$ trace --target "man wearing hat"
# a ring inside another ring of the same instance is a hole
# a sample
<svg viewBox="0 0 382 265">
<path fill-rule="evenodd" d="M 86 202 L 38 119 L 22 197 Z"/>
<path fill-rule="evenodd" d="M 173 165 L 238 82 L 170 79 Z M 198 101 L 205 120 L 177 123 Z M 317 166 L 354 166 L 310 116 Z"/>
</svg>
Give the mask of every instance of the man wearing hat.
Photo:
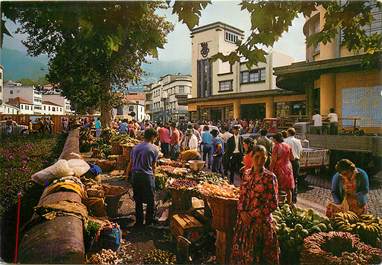
<svg viewBox="0 0 382 265">
<path fill-rule="evenodd" d="M 240 126 L 239 125 L 235 125 L 232 130 L 233 134 L 233 136 L 227 140 L 227 151 L 226 149 L 227 154 L 226 154 L 229 160 L 230 182 L 234 184 L 234 179 L 235 173 L 240 174 L 240 169 L 242 166 L 242 160 L 244 151 L 243 146 L 243 140 L 242 136 L 239 135 Z"/>
</svg>

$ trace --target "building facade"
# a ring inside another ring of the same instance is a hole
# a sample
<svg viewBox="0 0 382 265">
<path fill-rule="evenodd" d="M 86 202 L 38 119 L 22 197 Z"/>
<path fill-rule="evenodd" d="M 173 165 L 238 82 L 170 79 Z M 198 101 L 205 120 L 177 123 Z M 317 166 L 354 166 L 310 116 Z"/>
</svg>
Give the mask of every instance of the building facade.
<svg viewBox="0 0 382 265">
<path fill-rule="evenodd" d="M 306 61 L 274 69 L 277 76 L 277 86 L 286 90 L 304 92 L 307 96 L 307 112 L 310 117 L 313 111 L 318 110 L 323 117 L 329 113 L 330 108 L 334 108 L 340 118 L 339 125 L 344 128 L 358 126 L 366 132 L 375 133 L 382 133 L 382 88 L 381 53 L 368 57 L 368 67 L 365 66 L 366 55 L 350 52 L 342 43 L 342 35 L 340 31 L 333 41 L 326 44 L 320 43 L 314 47 L 306 47 Z M 320 7 L 307 18 L 303 28 L 306 38 L 324 27 L 326 9 Z M 382 10 L 372 3 L 373 23 L 365 28 L 367 34 L 377 33 L 382 34 Z"/>
<path fill-rule="evenodd" d="M 42 94 L 44 95 L 42 97 L 44 101 L 48 101 L 60 106 L 61 108 L 62 106 L 63 110 L 64 115 L 72 114 L 75 112 L 71 109 L 71 105 L 70 101 L 60 94 L 56 93 L 52 94 Z"/>
<path fill-rule="evenodd" d="M 145 86 L 146 102 L 146 107 L 150 110 L 146 113 L 151 116 L 151 120 L 160 122 L 184 120 L 187 119 L 188 115 L 187 99 L 191 97 L 192 88 L 191 87 L 192 83 L 190 75 L 170 75 L 170 74 L 162 77 L 155 83 Z"/>
<path fill-rule="evenodd" d="M 297 92 L 283 91 L 276 86 L 276 78 L 273 74 L 273 68 L 293 62 L 291 57 L 276 51 L 270 52 L 266 58 L 266 62 L 248 68 L 245 61 L 231 65 L 227 62 L 218 61 L 210 62 L 210 57 L 218 53 L 228 54 L 237 48 L 236 41 L 244 39 L 244 31 L 221 22 L 217 22 L 193 29 L 191 33 L 192 43 L 192 98 L 188 100 L 188 109 L 192 120 L 224 120 L 240 118 L 245 119 L 260 119 L 274 117 L 276 113 L 286 109 L 290 112 L 284 115 L 305 115 L 305 94 Z"/>
<path fill-rule="evenodd" d="M 123 118 L 129 118 L 134 119 L 140 122 L 146 120 L 145 105 L 145 94 L 136 92 L 137 93 L 130 93 L 124 96 L 123 103 L 123 104 L 114 109 L 113 112 L 114 116 L 120 117 Z M 134 113 L 134 115 L 133 116 L 130 114 Z"/>
<path fill-rule="evenodd" d="M 10 98 L 7 103 L 7 105 L 13 106 L 13 107 L 18 109 L 18 113 L 16 114 L 30 114 L 28 115 L 34 114 L 33 106 L 33 102 L 32 102 L 20 97 L 15 97 L 17 98 Z"/>
</svg>

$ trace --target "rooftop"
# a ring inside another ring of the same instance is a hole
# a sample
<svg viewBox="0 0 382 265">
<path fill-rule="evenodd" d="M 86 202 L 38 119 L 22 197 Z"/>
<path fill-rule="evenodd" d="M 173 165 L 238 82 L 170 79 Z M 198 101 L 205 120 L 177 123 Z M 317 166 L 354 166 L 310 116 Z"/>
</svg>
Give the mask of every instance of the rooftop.
<svg viewBox="0 0 382 265">
<path fill-rule="evenodd" d="M 62 107 L 64 107 L 60 105 L 52 102 L 50 101 L 42 101 L 42 104 L 49 105 L 57 106 Z"/>
<path fill-rule="evenodd" d="M 8 104 L 13 106 L 17 106 L 21 104 L 25 104 L 32 105 L 34 104 L 32 102 L 20 97 L 15 97 L 17 98 L 10 98 L 7 103 Z"/>
<path fill-rule="evenodd" d="M 237 34 L 241 36 L 244 36 L 244 31 L 240 29 L 227 24 L 219 21 L 214 23 L 213 23 L 198 27 L 191 30 L 191 35 L 201 32 L 213 29 L 219 28 L 224 30 L 228 30 Z"/>
</svg>

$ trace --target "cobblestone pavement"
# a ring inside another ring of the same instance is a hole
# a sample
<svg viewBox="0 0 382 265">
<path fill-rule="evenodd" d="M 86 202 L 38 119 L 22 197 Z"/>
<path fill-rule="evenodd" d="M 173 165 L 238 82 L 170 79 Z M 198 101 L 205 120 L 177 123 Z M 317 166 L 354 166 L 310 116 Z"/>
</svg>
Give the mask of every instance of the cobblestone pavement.
<svg viewBox="0 0 382 265">
<path fill-rule="evenodd" d="M 304 190 L 300 190 L 298 196 L 298 201 L 297 206 L 304 208 L 312 208 L 322 214 L 325 214 L 326 206 L 331 199 L 331 190 L 330 192 L 331 181 L 329 178 L 322 176 L 318 176 L 308 175 L 305 179 L 307 186 Z M 368 209 L 371 213 L 376 215 L 382 218 L 382 172 L 379 172 L 376 176 L 371 177 L 369 197 L 368 205 Z"/>
</svg>

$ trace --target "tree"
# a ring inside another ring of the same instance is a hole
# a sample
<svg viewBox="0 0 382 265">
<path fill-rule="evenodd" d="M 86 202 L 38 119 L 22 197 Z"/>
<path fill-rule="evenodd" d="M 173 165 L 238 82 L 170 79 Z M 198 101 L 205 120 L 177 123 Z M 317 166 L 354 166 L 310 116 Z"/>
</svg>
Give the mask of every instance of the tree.
<svg viewBox="0 0 382 265">
<path fill-rule="evenodd" d="M 114 100 L 112 87 L 136 81 L 142 73 L 141 65 L 147 55 L 157 56 L 157 48 L 163 47 L 166 35 L 171 29 L 171 25 L 162 17 L 155 14 L 157 8 L 172 8 L 174 14 L 191 29 L 198 25 L 202 10 L 212 2 L 209 1 L 175 1 L 164 2 L 95 2 L 90 5 L 85 2 L 2 2 L 2 15 L 21 24 L 19 31 L 28 35 L 28 39 L 25 43 L 30 54 L 35 55 L 47 53 L 51 56 L 49 80 L 60 84 L 68 97 L 85 111 L 89 107 L 102 109 L 105 125 L 110 119 L 110 109 Z M 251 17 L 251 34 L 244 42 L 238 41 L 238 48 L 229 54 L 218 53 L 211 59 L 227 61 L 232 65 L 243 57 L 248 60 L 247 67 L 266 61 L 266 48 L 272 46 L 292 24 L 293 20 L 301 14 L 308 16 L 321 5 L 327 10 L 323 29 L 307 38 L 307 45 L 315 45 L 320 42 L 327 43 L 334 39 L 340 29 L 343 33 L 344 39 L 343 43 L 349 50 L 373 54 L 381 51 L 382 37 L 379 32 L 368 36 L 364 29 L 365 25 L 370 25 L 372 21 L 370 1 L 324 1 L 251 1 L 240 2 L 242 10 L 248 11 Z M 5 27 L 5 21 L 2 17 L 1 37 L 5 34 L 9 34 Z"/>
<path fill-rule="evenodd" d="M 155 14 L 156 9 L 164 7 L 161 2 L 98 2 L 90 4 L 84 2 L 14 3 L 4 3 L 6 15 L 22 25 L 17 31 L 27 35 L 28 39 L 24 43 L 30 54 L 35 55 L 46 53 L 50 56 L 48 79 L 62 88 L 63 92 L 80 110 L 85 111 L 89 108 L 94 109 L 101 109 L 103 124 L 108 124 L 111 120 L 111 109 L 116 98 L 112 90 L 127 83 L 138 80 L 142 72 L 141 66 L 147 56 L 157 57 L 157 48 L 163 47 L 166 36 L 173 26 L 163 18 Z"/>
</svg>

